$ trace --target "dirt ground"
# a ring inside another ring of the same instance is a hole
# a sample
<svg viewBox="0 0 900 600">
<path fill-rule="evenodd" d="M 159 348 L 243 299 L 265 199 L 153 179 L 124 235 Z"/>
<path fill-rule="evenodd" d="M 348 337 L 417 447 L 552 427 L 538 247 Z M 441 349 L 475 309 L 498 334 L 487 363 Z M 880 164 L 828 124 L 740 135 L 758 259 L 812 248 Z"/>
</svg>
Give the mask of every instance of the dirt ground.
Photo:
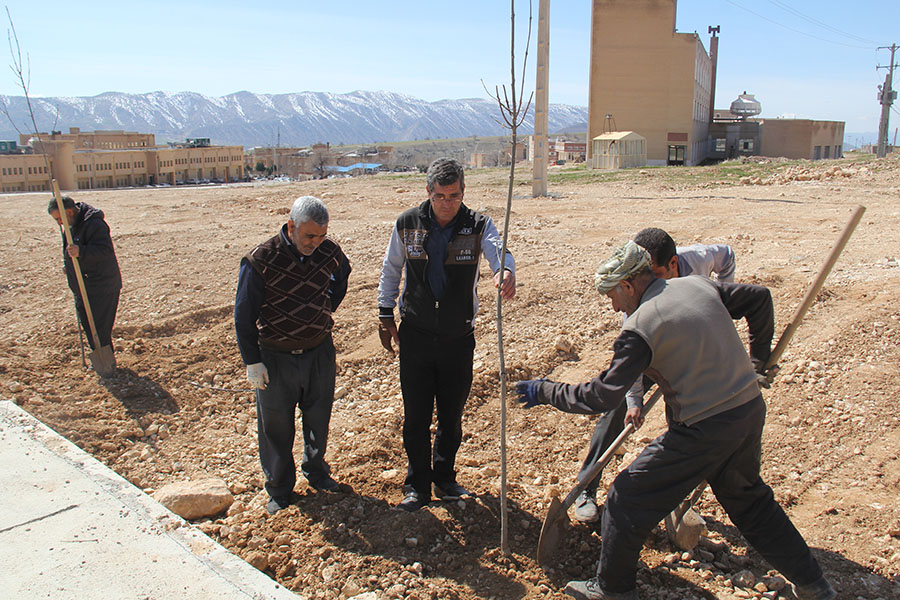
<svg viewBox="0 0 900 600">
<path fill-rule="evenodd" d="M 523 410 L 508 399 L 508 520 L 511 557 L 500 552 L 500 393 L 495 298 L 484 260 L 474 382 L 464 419 L 464 440 L 458 459 L 459 481 L 479 498 L 451 504 L 435 503 L 413 515 L 396 511 L 405 470 L 397 360 L 381 350 L 376 331 L 376 291 L 383 254 L 395 216 L 425 198 L 422 174 L 280 184 L 81 192 L 73 196 L 106 211 L 125 281 L 114 334 L 120 374 L 106 381 L 83 369 L 72 301 L 62 273 L 59 233 L 46 211 L 46 194 L 0 196 L 0 315 L 0 397 L 11 399 L 147 492 L 171 482 L 213 476 L 227 480 L 237 500 L 225 515 L 196 524 L 209 535 L 306 599 L 339 599 L 370 591 L 379 599 L 561 598 L 566 580 L 591 577 L 601 544 L 597 528 L 574 524 L 551 568 L 541 569 L 533 556 L 549 499 L 572 488 L 594 421 L 545 407 Z M 737 280 L 769 285 L 775 299 L 777 339 L 857 204 L 868 207 L 862 221 L 781 361 L 782 373 L 765 396 L 769 409 L 763 449 L 763 476 L 806 539 L 842 598 L 900 599 L 900 423 L 896 381 L 900 342 L 900 204 L 900 157 L 881 160 L 789 161 L 636 170 L 613 174 L 553 167 L 550 198 L 531 199 L 527 172 L 518 173 L 508 241 L 518 265 L 518 295 L 502 304 L 505 359 L 510 381 L 543 376 L 570 382 L 586 381 L 606 366 L 621 319 L 590 286 L 594 270 L 610 251 L 645 226 L 662 226 L 680 243 L 728 243 L 737 251 Z M 330 235 L 340 243 L 354 266 L 347 297 L 334 318 L 339 378 L 327 457 L 344 492 L 318 495 L 299 477 L 300 502 L 274 516 L 267 516 L 255 435 L 255 405 L 234 340 L 232 312 L 239 260 L 248 250 L 276 232 L 294 198 L 308 193 L 323 198 L 331 210 Z M 643 599 L 793 597 L 774 571 L 749 547 L 707 490 L 699 503 L 712 542 L 688 555 L 673 548 L 660 527 L 646 541 L 638 578 Z M 502 229 L 506 198 L 505 170 L 469 171 L 465 203 L 492 216 Z M 604 474 L 605 483 L 665 426 L 659 408 Z M 561 335 L 574 346 L 568 354 L 555 348 Z"/>
</svg>

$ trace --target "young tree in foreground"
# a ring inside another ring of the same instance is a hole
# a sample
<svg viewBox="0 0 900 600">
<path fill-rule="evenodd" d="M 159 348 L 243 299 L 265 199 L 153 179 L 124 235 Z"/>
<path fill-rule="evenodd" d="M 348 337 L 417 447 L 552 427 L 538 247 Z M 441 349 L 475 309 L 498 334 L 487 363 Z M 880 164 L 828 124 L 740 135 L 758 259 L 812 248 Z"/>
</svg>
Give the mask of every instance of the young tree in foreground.
<svg viewBox="0 0 900 600">
<path fill-rule="evenodd" d="M 533 92 L 524 103 L 524 76 L 530 41 L 532 17 L 531 1 L 529 5 L 528 32 L 522 66 L 522 76 L 518 93 L 516 87 L 515 34 L 515 0 L 510 1 L 511 34 L 510 64 L 511 78 L 509 91 L 504 83 L 499 89 L 496 85 L 493 95 L 488 90 L 488 95 L 498 103 L 502 119 L 501 125 L 511 130 L 510 153 L 510 169 L 508 179 L 508 189 L 503 231 L 503 238 L 500 258 L 501 268 L 501 278 L 504 269 L 515 175 L 515 162 L 517 142 L 517 130 L 524 120 L 530 108 Z M 502 296 L 498 285 L 497 294 L 497 313 L 496 318 L 498 351 L 500 367 L 501 399 L 500 449 L 501 467 L 501 551 L 504 556 L 511 556 L 508 539 L 506 431 L 507 431 L 507 410 L 506 399 L 507 377 L 503 345 L 502 314 Z"/>
</svg>

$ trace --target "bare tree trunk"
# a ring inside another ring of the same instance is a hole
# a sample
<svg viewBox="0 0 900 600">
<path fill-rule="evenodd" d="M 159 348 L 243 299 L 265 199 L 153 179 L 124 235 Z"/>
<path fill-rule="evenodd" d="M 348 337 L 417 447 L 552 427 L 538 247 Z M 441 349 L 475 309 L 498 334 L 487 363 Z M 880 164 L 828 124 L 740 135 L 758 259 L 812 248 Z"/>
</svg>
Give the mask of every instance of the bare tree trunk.
<svg viewBox="0 0 900 600">
<path fill-rule="evenodd" d="M 503 236 L 500 260 L 500 275 L 501 285 L 505 269 L 505 262 L 513 191 L 514 186 L 517 139 L 517 128 L 523 122 L 531 102 L 531 95 L 523 110 L 522 103 L 523 89 L 519 93 L 517 101 L 516 86 L 515 41 L 515 0 L 511 0 L 511 49 L 510 53 L 511 71 L 510 95 L 506 87 L 502 85 L 503 99 L 498 88 L 492 96 L 498 103 L 505 126 L 511 130 L 510 164 L 507 199 L 503 230 Z M 506 400 L 507 376 L 503 343 L 502 318 L 502 298 L 501 287 L 497 288 L 497 309 L 496 320 L 501 392 L 500 404 L 501 408 L 500 439 L 501 483 L 501 551 L 504 556 L 511 556 L 508 539 L 507 478 L 506 434 L 507 430 L 507 405 Z M 522 78 L 520 85 L 524 88 L 524 74 L 530 40 L 532 18 L 531 13 L 531 3 L 529 2 L 529 22 Z"/>
</svg>

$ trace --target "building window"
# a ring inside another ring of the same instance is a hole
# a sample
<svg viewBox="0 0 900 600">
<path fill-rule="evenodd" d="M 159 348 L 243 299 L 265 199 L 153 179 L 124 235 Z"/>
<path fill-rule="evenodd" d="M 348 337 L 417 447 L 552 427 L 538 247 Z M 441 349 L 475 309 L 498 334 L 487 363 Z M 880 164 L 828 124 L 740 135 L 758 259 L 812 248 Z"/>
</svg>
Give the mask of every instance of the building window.
<svg viewBox="0 0 900 600">
<path fill-rule="evenodd" d="M 825 159 L 829 159 L 830 157 L 831 146 L 824 146 L 824 154 L 823 158 Z"/>
<path fill-rule="evenodd" d="M 822 153 L 822 147 L 820 146 L 815 146 L 814 149 L 814 155 L 812 159 L 817 160 L 821 159 Z"/>
</svg>

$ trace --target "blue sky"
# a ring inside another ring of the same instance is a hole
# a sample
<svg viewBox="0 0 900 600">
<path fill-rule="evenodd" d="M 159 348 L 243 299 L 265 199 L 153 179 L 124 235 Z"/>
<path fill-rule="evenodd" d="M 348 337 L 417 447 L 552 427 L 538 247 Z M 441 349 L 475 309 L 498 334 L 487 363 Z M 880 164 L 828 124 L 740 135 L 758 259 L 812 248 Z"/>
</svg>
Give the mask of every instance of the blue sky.
<svg viewBox="0 0 900 600">
<path fill-rule="evenodd" d="M 389 90 L 431 101 L 448 98 L 486 97 L 482 81 L 491 89 L 510 81 L 510 3 L 502 0 L 334 1 L 256 2 L 172 0 L 120 2 L 55 0 L 10 0 L 6 4 L 31 67 L 30 92 L 36 96 L 90 96 L 105 92 L 194 91 L 215 97 L 242 90 L 260 93 L 315 91 L 342 93 L 358 90 Z M 682 32 L 698 32 L 708 51 L 708 25 L 721 25 L 716 105 L 727 106 L 742 90 L 757 95 L 766 117 L 790 116 L 847 121 L 847 132 L 876 131 L 881 108 L 876 99 L 876 86 L 883 81 L 890 51 L 875 48 L 900 42 L 900 0 L 678 0 L 677 29 Z M 551 0 L 550 102 L 587 105 L 591 2 L 587 0 Z M 528 2 L 517 0 L 518 79 L 527 26 Z M 0 78 L 0 95 L 21 95 L 14 75 L 7 69 Z M 533 87 L 536 45 L 533 41 L 526 74 L 527 92 Z M 900 123 L 900 111 L 891 113 L 891 130 Z M 534 1 L 534 31 L 536 36 L 538 4 Z M 12 61 L 8 49 L 4 48 L 5 65 Z"/>
</svg>

